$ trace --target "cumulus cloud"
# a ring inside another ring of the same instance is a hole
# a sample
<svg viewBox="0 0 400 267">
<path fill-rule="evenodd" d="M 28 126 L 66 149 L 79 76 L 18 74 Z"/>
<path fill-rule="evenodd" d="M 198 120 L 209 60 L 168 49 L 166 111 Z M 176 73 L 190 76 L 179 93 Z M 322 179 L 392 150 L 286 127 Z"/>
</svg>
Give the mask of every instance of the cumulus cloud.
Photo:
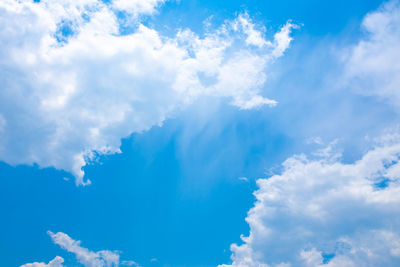
<svg viewBox="0 0 400 267">
<path fill-rule="evenodd" d="M 120 261 L 120 256 L 118 251 L 114 251 L 104 250 L 96 252 L 91 251 L 88 249 L 81 246 L 81 241 L 74 240 L 66 234 L 61 232 L 55 233 L 48 231 L 49 236 L 50 236 L 54 243 L 58 245 L 62 248 L 71 253 L 75 254 L 76 258 L 83 266 L 88 267 L 95 267 L 116 266 L 120 265 L 133 266 L 138 266 L 134 261 Z M 43 263 L 30 263 L 20 266 L 23 267 L 63 267 L 62 263 L 64 262 L 63 258 L 58 256 L 47 264 Z"/>
<path fill-rule="evenodd" d="M 348 53 L 345 56 L 345 81 L 349 86 L 358 92 L 365 95 L 376 96 L 395 105 L 398 109 L 400 101 L 400 2 L 396 0 L 382 5 L 378 10 L 371 13 L 366 16 L 363 21 L 362 26 L 366 36 L 356 45 L 350 48 Z"/>
<path fill-rule="evenodd" d="M 359 160 L 351 164 L 342 163 L 335 152 L 321 154 L 312 159 L 302 155 L 293 156 L 283 163 L 284 168 L 281 174 L 256 181 L 259 188 L 254 194 L 257 200 L 254 206 L 248 213 L 246 220 L 250 227 L 250 234 L 246 237 L 242 236 L 243 245 L 231 245 L 233 266 L 279 266 L 283 264 L 287 266 L 399 266 L 400 259 L 400 135 L 394 134 L 385 137 Z"/>
<path fill-rule="evenodd" d="M 21 266 L 22 267 L 62 267 L 63 265 L 64 259 L 61 257 L 57 256 L 47 264 L 43 263 L 36 262 L 32 263 L 28 263 Z"/>
<path fill-rule="evenodd" d="M 247 14 L 240 15 L 235 19 L 208 31 L 203 37 L 187 29 L 182 29 L 173 37 L 162 36 L 155 30 L 140 23 L 140 15 L 151 15 L 164 0 L 114 1 L 110 3 L 90 0 L 62 1 L 43 0 L 38 3 L 26 0 L 19 1 L 5 0 L 0 3 L 0 159 L 12 165 L 37 163 L 42 167 L 50 166 L 70 172 L 75 176 L 77 185 L 89 184 L 90 180 L 84 179 L 83 166 L 100 154 L 119 153 L 120 139 L 134 132 L 142 132 L 155 125 L 161 125 L 164 120 L 202 96 L 230 98 L 232 104 L 244 110 L 267 105 L 273 106 L 277 103 L 261 95 L 260 91 L 266 80 L 265 68 L 284 53 L 291 41 L 290 30 L 295 26 L 288 22 L 271 42 L 265 39 L 262 27 L 256 27 Z M 133 32 L 127 35 L 122 28 L 128 26 L 118 17 L 121 11 L 131 15 L 135 21 L 130 24 Z"/>
</svg>

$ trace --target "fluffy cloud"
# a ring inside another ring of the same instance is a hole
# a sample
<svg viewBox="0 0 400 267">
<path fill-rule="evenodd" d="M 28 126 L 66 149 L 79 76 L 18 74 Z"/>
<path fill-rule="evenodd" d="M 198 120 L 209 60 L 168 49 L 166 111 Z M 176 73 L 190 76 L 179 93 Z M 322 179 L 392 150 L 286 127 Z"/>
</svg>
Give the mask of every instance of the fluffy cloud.
<svg viewBox="0 0 400 267">
<path fill-rule="evenodd" d="M 66 234 L 61 232 L 55 233 L 48 231 L 49 236 L 50 236 L 54 243 L 58 245 L 62 248 L 71 253 L 75 254 L 77 259 L 83 266 L 88 267 L 94 267 L 117 266 L 120 264 L 128 266 L 137 265 L 134 261 L 120 261 L 120 257 L 118 252 L 108 251 L 110 250 L 104 250 L 96 252 L 91 251 L 85 248 L 80 245 L 81 242 L 73 239 Z M 62 263 L 64 262 L 63 258 L 57 256 L 56 258 L 49 262 L 49 264 L 39 263 L 31 263 L 20 266 L 22 267 L 63 267 Z"/>
<path fill-rule="evenodd" d="M 351 164 L 342 163 L 332 149 L 325 149 L 323 153 L 318 153 L 319 157 L 310 159 L 303 155 L 293 156 L 283 163 L 284 168 L 281 174 L 257 181 L 259 189 L 254 193 L 257 200 L 254 207 L 249 211 L 246 220 L 250 227 L 250 235 L 242 238 L 244 245 L 231 245 L 233 266 L 378 266 L 397 266 L 400 262 L 400 145 L 400 135 L 393 134 L 387 136 L 373 149 L 368 152 L 359 160 Z"/>
<path fill-rule="evenodd" d="M 357 45 L 351 48 L 349 53 L 345 55 L 345 63 L 346 81 L 350 87 L 362 94 L 376 96 L 389 101 L 398 108 L 400 101 L 400 33 L 400 1 L 391 1 L 385 4 L 376 11 L 369 14 L 363 20 L 362 27 L 366 34 L 366 37 L 360 41 Z"/>
<path fill-rule="evenodd" d="M 65 260 L 61 257 L 57 256 L 52 260 L 48 263 L 49 264 L 35 262 L 33 263 L 28 263 L 21 266 L 22 267 L 60 267 L 64 266 L 62 264 L 64 261 Z"/>
<path fill-rule="evenodd" d="M 37 163 L 42 167 L 50 166 L 70 172 L 75 176 L 77 185 L 86 185 L 91 181 L 84 178 L 82 167 L 99 154 L 119 153 L 120 139 L 134 132 L 142 132 L 155 125 L 160 125 L 165 119 L 202 96 L 230 98 L 232 104 L 242 109 L 250 109 L 265 105 L 273 105 L 277 103 L 259 94 L 266 79 L 265 68 L 284 53 L 291 40 L 289 34 L 294 25 L 287 23 L 272 41 L 265 40 L 262 27 L 257 27 L 246 14 L 240 14 L 237 18 L 209 31 L 201 37 L 187 29 L 181 30 L 173 37 L 162 36 L 156 31 L 140 23 L 140 15 L 152 14 L 163 1 L 156 0 L 114 1 L 110 3 L 89 0 L 61 1 L 42 0 L 38 3 L 26 0 L 19 1 L 5 0 L 0 3 L 0 159 L 12 165 Z M 123 11 L 134 19 L 128 21 L 133 32 L 127 35 L 123 30 L 127 23 L 118 16 Z"/>
</svg>

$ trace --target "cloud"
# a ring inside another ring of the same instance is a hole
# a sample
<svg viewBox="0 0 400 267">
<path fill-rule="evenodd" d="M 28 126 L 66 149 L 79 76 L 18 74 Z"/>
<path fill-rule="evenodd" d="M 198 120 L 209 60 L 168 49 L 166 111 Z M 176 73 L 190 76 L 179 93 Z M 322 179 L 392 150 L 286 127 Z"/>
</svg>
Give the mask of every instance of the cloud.
<svg viewBox="0 0 400 267">
<path fill-rule="evenodd" d="M 139 266 L 136 262 L 132 261 L 121 261 L 121 265 L 130 266 Z"/>
<path fill-rule="evenodd" d="M 291 40 L 290 31 L 295 26 L 290 23 L 284 25 L 271 42 L 265 39 L 262 27 L 256 27 L 247 14 L 242 14 L 232 21 L 227 21 L 221 26 L 208 29 L 203 37 L 187 29 L 182 29 L 173 37 L 162 36 L 155 30 L 141 24 L 139 15 L 153 14 L 158 6 L 164 2 L 155 0 L 139 1 L 129 1 L 121 0 L 108 3 L 87 0 L 71 1 L 55 1 L 43 0 L 39 2 L 6 0 L 0 2 L 0 159 L 12 165 L 37 163 L 41 167 L 53 167 L 71 172 L 76 178 L 76 185 L 90 184 L 90 180 L 84 178 L 83 166 L 95 159 L 97 155 L 119 153 L 120 139 L 136 132 L 145 131 L 153 126 L 162 124 L 164 120 L 201 97 L 223 97 L 231 100 L 231 104 L 241 109 L 249 109 L 267 105 L 273 106 L 277 103 L 259 94 L 266 80 L 266 68 L 287 49 Z M 120 12 L 131 14 L 132 18 L 128 22 L 121 19 Z M 130 27 L 133 33 L 127 34 L 123 27 Z"/>
<path fill-rule="evenodd" d="M 132 14 L 136 15 L 136 16 L 140 14 L 153 14 L 156 10 L 157 7 L 161 4 L 165 2 L 165 0 L 115 0 L 113 1 L 112 2 L 112 7 L 116 9 L 131 13 Z"/>
<path fill-rule="evenodd" d="M 245 182 L 249 182 L 249 179 L 246 177 L 239 177 L 238 179 L 241 181 Z"/>
<path fill-rule="evenodd" d="M 138 266 L 134 261 L 120 261 L 120 257 L 119 252 L 115 251 L 104 250 L 96 252 L 91 251 L 88 249 L 81 246 L 81 241 L 74 240 L 66 234 L 61 232 L 55 233 L 48 231 L 47 233 L 51 238 L 54 243 L 58 245 L 65 250 L 69 252 L 74 254 L 77 259 L 83 266 L 88 267 L 118 266 L 119 264 L 129 266 Z M 47 264 L 41 263 L 35 263 L 22 265 L 21 267 L 63 267 L 62 263 L 64 262 L 63 258 L 58 256 Z"/>
<path fill-rule="evenodd" d="M 395 131 L 379 138 L 373 148 L 361 155 L 359 160 L 351 163 L 344 163 L 336 149 L 336 141 L 308 156 L 303 154 L 290 157 L 283 164 L 283 169 L 280 174 L 256 181 L 259 188 L 254 194 L 256 199 L 254 206 L 248 213 L 246 220 L 250 228 L 249 236 L 241 236 L 243 244 L 232 244 L 231 249 L 232 266 L 399 266 L 400 262 L 400 135 Z M 342 65 L 345 75 L 340 88 L 348 88 L 357 93 L 390 103 L 397 111 L 400 103 L 400 1 L 391 1 L 385 3 L 377 10 L 366 15 L 361 24 L 365 34 L 356 44 L 346 47 Z M 321 137 L 309 141 L 319 145 L 323 144 Z M 342 129 L 339 135 L 346 131 Z M 397 116 L 391 112 L 390 116 Z"/>
<path fill-rule="evenodd" d="M 278 266 L 284 264 L 291 266 L 397 266 L 400 262 L 400 161 L 400 134 L 392 134 L 381 138 L 379 143 L 359 160 L 351 164 L 342 163 L 334 151 L 322 154 L 312 159 L 302 155 L 293 156 L 283 163 L 284 168 L 281 174 L 256 181 L 259 188 L 254 194 L 257 200 L 254 206 L 248 213 L 246 220 L 250 227 L 250 235 L 242 238 L 244 245 L 231 245 L 233 266 Z"/>
<path fill-rule="evenodd" d="M 388 2 L 383 5 L 376 11 L 369 13 L 364 19 L 362 23 L 362 28 L 365 33 L 365 37 L 359 41 L 357 45 L 351 47 L 345 55 L 345 83 L 358 92 L 365 95 L 376 96 L 384 100 L 389 102 L 398 108 L 400 101 L 400 92 L 399 88 L 400 80 L 400 2 L 396 0 Z"/>
<path fill-rule="evenodd" d="M 119 253 L 115 252 L 104 250 L 97 252 L 90 251 L 86 248 L 80 246 L 80 241 L 74 240 L 67 235 L 61 232 L 55 233 L 48 231 L 49 236 L 50 236 L 54 243 L 58 245 L 62 248 L 69 252 L 74 253 L 78 261 L 85 266 L 89 267 L 94 266 L 92 267 L 99 266 L 97 267 L 104 266 L 118 266 L 119 262 Z"/>
<path fill-rule="evenodd" d="M 22 267 L 60 267 L 64 266 L 62 264 L 64 261 L 65 260 L 61 257 L 57 256 L 52 260 L 48 263 L 49 264 L 35 262 L 33 263 L 28 263 L 21 266 Z"/>
</svg>

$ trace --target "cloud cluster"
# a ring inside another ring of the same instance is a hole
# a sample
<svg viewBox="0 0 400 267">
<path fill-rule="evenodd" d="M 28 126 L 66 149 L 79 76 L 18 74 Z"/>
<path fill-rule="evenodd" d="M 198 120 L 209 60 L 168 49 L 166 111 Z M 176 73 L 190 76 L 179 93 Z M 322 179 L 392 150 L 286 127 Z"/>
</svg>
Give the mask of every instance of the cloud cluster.
<svg viewBox="0 0 400 267">
<path fill-rule="evenodd" d="M 400 263 L 400 150 L 400 135 L 391 135 L 353 164 L 342 164 L 335 153 L 320 153 L 320 158 L 310 159 L 304 155 L 294 156 L 284 162 L 282 174 L 257 181 L 259 189 L 255 192 L 256 202 L 254 207 L 250 210 L 246 219 L 250 227 L 250 236 L 241 238 L 245 243 L 241 245 L 232 244 L 232 253 L 233 266 L 374 266 L 394 266 Z"/>
<path fill-rule="evenodd" d="M 55 233 L 48 231 L 49 236 L 50 236 L 54 243 L 58 245 L 62 248 L 71 253 L 75 254 L 76 258 L 83 266 L 88 267 L 94 267 L 117 266 L 120 264 L 127 266 L 138 265 L 133 261 L 120 261 L 120 256 L 118 252 L 108 251 L 110 250 L 104 250 L 96 252 L 91 251 L 85 248 L 80 245 L 81 242 L 73 239 L 66 234 L 61 232 Z M 63 267 L 64 258 L 57 256 L 47 264 L 43 263 L 30 263 L 22 265 L 21 267 Z"/>
<path fill-rule="evenodd" d="M 249 211 L 246 220 L 250 227 L 249 236 L 242 236 L 243 244 L 231 246 L 233 266 L 399 266 L 400 260 L 400 135 L 395 131 L 378 139 L 375 146 L 354 163 L 343 163 L 339 154 L 335 152 L 334 143 L 314 153 L 311 158 L 304 155 L 293 156 L 284 162 L 281 174 L 256 181 L 259 188 L 254 194 L 256 199 L 254 207 Z M 396 111 L 400 102 L 400 1 L 390 1 L 381 6 L 378 10 L 370 13 L 363 20 L 362 27 L 366 34 L 356 45 L 348 47 L 344 63 L 345 85 L 363 95 L 372 96 L 391 103 Z M 316 138 L 315 143 L 322 145 L 322 141 Z"/>
<path fill-rule="evenodd" d="M 41 0 L 41 2 L 5 0 L 0 3 L 0 159 L 12 165 L 37 163 L 41 168 L 50 166 L 70 172 L 75 176 L 77 185 L 86 185 L 91 181 L 84 178 L 82 167 L 99 154 L 119 153 L 120 139 L 134 132 L 142 132 L 155 125 L 159 125 L 167 118 L 202 96 L 229 98 L 232 104 L 242 109 L 250 109 L 265 105 L 273 105 L 277 103 L 259 94 L 266 79 L 265 69 L 288 48 L 291 38 L 289 34 L 294 25 L 287 22 L 271 41 L 265 40 L 262 28 L 255 25 L 245 12 L 236 18 L 210 30 L 202 37 L 187 29 L 182 29 L 173 37 L 162 36 L 155 30 L 140 23 L 141 16 L 153 14 L 158 6 L 164 2 L 160 0 L 138 0 L 132 1 L 120 0 L 111 2 L 86 0 L 62 1 Z M 133 32 L 128 34 L 123 29 L 129 26 Z"/>
<path fill-rule="evenodd" d="M 362 28 L 366 36 L 356 45 L 349 50 L 345 55 L 345 79 L 349 86 L 358 92 L 365 95 L 376 96 L 384 100 L 389 102 L 398 108 L 400 101 L 400 1 L 394 0 L 383 5 L 376 11 L 372 12 L 365 17 L 362 24 Z"/>
<path fill-rule="evenodd" d="M 21 266 L 22 267 L 62 267 L 63 265 L 64 259 L 62 257 L 58 256 L 57 256 L 47 264 L 43 263 L 44 262 L 38 263 L 40 262 L 28 263 Z"/>
</svg>

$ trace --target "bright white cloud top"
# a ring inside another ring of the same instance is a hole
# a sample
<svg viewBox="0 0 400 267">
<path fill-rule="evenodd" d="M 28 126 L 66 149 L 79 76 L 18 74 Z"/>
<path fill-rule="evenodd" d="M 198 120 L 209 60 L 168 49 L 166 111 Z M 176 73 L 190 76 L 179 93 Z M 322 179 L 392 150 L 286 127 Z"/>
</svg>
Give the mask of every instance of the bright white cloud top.
<svg viewBox="0 0 400 267">
<path fill-rule="evenodd" d="M 140 132 L 162 123 L 168 116 L 203 96 L 230 98 L 232 104 L 242 109 L 249 109 L 265 105 L 273 106 L 277 103 L 259 94 L 266 80 L 265 68 L 287 49 L 291 40 L 289 34 L 294 25 L 287 23 L 272 41 L 265 40 L 263 31 L 244 13 L 201 36 L 187 29 L 181 30 L 173 37 L 162 36 L 155 30 L 140 23 L 140 16 L 152 14 L 163 1 L 151 0 L 130 1 L 120 0 L 109 4 L 98 1 L 81 0 L 69 1 L 52 1 L 44 0 L 39 2 L 6 0 L 0 2 L 0 100 L 0 159 L 12 165 L 37 163 L 41 168 L 50 166 L 70 172 L 75 176 L 77 185 L 89 184 L 90 180 L 85 181 L 82 167 L 97 154 L 118 153 L 121 139 L 135 132 Z M 128 23 L 137 29 L 130 34 L 121 34 L 120 28 Z M 118 10 L 127 13 L 130 19 L 122 22 L 116 15 Z"/>
<path fill-rule="evenodd" d="M 58 245 L 62 248 L 69 252 L 74 254 L 79 263 L 86 267 L 95 267 L 116 266 L 120 265 L 129 266 L 138 265 L 133 261 L 120 261 L 120 257 L 119 252 L 115 251 L 104 250 L 96 252 L 91 251 L 88 249 L 81 246 L 81 242 L 73 239 L 66 234 L 61 232 L 55 233 L 48 231 L 49 236 L 50 236 L 54 243 Z M 21 267 L 62 267 L 64 260 L 61 256 L 57 256 L 47 264 L 43 263 L 30 263 L 22 265 Z"/>
</svg>

